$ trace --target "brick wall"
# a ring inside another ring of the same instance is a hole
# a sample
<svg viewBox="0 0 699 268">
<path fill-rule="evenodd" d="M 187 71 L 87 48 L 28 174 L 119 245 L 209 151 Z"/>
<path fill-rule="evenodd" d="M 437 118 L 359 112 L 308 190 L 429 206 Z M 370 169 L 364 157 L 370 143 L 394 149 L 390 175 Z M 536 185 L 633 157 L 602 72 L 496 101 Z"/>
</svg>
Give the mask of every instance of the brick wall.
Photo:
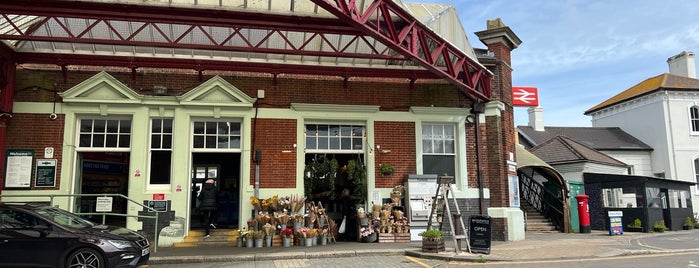
<svg viewBox="0 0 699 268">
<path fill-rule="evenodd" d="M 35 154 L 35 159 L 42 159 L 44 156 L 44 147 L 54 147 L 54 158 L 57 159 L 56 176 L 56 187 L 47 187 L 33 188 L 32 182 L 32 189 L 51 190 L 58 189 L 61 180 L 62 150 L 64 116 L 60 115 L 56 120 L 50 120 L 48 114 L 14 114 L 12 118 L 7 124 L 6 149 L 27 149 L 34 150 Z"/>
<path fill-rule="evenodd" d="M 296 143 L 296 120 L 286 119 L 257 119 L 253 130 L 255 137 L 255 144 L 253 150 L 261 150 L 262 160 L 260 166 L 260 188 L 296 188 L 296 153 L 293 148 L 293 144 Z M 253 160 L 251 167 L 251 175 L 250 182 L 254 184 L 254 176 L 255 164 Z M 254 159 L 254 152 L 252 158 Z"/>
<path fill-rule="evenodd" d="M 412 122 L 384 122 L 378 121 L 374 123 L 375 129 L 375 141 L 374 148 L 376 162 L 374 171 L 376 178 L 376 188 L 391 188 L 404 182 L 407 174 L 416 174 L 416 167 L 415 124 Z M 379 164 L 390 164 L 395 168 L 394 173 L 390 175 L 380 175 L 379 168 Z M 376 145 L 380 145 L 381 149 L 376 149 Z M 382 150 L 391 150 L 383 154 Z"/>
</svg>

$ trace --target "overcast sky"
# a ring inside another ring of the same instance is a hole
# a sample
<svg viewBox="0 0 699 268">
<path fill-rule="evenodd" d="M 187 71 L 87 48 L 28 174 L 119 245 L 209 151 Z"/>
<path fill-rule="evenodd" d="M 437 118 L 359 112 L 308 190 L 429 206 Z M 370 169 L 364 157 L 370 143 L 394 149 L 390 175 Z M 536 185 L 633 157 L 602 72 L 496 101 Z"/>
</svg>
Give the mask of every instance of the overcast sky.
<svg viewBox="0 0 699 268">
<path fill-rule="evenodd" d="M 590 117 L 582 114 L 588 109 L 648 78 L 668 72 L 667 58 L 686 50 L 699 54 L 699 2 L 692 0 L 671 1 L 641 0 L 585 1 L 565 0 L 404 0 L 405 2 L 428 3 L 446 3 L 455 5 L 472 46 L 485 49 L 485 45 L 472 33 L 486 29 L 486 20 L 499 18 L 514 31 L 523 42 L 512 54 L 513 84 L 519 86 L 537 86 L 539 91 L 540 103 L 544 110 L 544 123 L 548 126 L 591 126 Z M 515 125 L 526 125 L 528 121 L 526 108 L 515 108 Z"/>
</svg>

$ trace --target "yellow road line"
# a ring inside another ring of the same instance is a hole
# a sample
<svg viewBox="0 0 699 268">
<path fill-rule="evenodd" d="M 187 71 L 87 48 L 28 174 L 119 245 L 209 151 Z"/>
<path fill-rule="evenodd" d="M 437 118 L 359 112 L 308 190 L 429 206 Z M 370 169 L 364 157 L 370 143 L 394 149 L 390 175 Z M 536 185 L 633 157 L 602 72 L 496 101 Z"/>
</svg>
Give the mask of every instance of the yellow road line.
<svg viewBox="0 0 699 268">
<path fill-rule="evenodd" d="M 423 267 L 430 268 L 431 268 L 431 266 L 413 257 L 409 256 L 405 256 L 405 258 Z"/>
</svg>

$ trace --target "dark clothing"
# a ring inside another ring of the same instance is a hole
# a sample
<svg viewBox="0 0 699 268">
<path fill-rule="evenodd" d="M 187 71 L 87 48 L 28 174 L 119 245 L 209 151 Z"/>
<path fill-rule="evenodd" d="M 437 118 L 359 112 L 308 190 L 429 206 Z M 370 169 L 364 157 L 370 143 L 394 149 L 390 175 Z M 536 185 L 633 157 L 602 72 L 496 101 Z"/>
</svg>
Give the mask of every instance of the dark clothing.
<svg viewBox="0 0 699 268">
<path fill-rule="evenodd" d="M 213 183 L 204 183 L 203 188 L 198 197 L 200 202 L 199 211 L 215 211 L 217 208 L 217 192 Z"/>
<path fill-rule="evenodd" d="M 204 218 L 205 230 L 207 237 L 210 233 L 210 228 L 214 227 L 214 223 L 216 215 L 217 205 L 217 196 L 218 194 L 215 187 L 213 183 L 208 183 L 204 183 L 203 188 L 198 197 L 200 204 L 198 210 L 202 213 Z"/>
</svg>

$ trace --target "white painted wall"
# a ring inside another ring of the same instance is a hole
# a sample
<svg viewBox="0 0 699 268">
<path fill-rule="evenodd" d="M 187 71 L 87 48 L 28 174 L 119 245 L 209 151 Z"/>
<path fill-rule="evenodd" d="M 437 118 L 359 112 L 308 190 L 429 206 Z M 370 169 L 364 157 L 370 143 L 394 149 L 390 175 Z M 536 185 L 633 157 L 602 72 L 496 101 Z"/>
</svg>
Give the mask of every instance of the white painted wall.
<svg viewBox="0 0 699 268">
<path fill-rule="evenodd" d="M 633 166 L 633 174 L 629 175 L 650 176 L 654 176 L 651 169 L 651 151 L 621 151 L 601 150 L 600 152 L 627 164 L 628 165 Z"/>
</svg>

